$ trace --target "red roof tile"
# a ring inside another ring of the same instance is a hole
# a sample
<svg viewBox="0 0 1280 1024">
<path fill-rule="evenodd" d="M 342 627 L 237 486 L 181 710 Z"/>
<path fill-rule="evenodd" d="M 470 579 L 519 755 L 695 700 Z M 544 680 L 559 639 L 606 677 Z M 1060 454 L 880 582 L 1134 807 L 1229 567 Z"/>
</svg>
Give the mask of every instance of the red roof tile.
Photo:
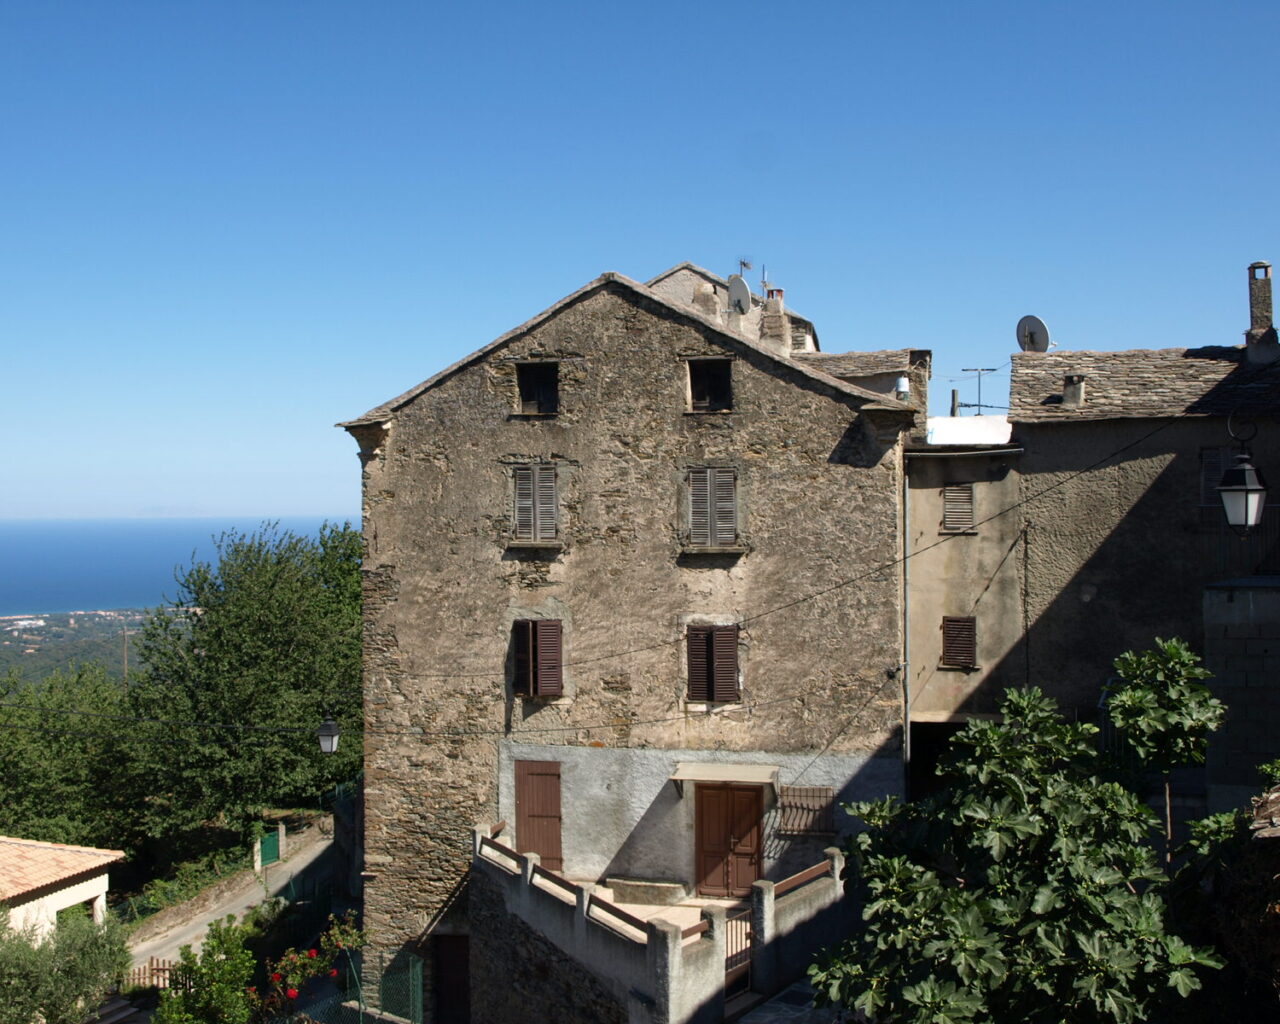
<svg viewBox="0 0 1280 1024">
<path fill-rule="evenodd" d="M 124 851 L 50 843 L 0 836 L 0 900 L 7 900 L 46 886 L 98 869 L 104 869 L 111 864 L 124 859 Z"/>
</svg>

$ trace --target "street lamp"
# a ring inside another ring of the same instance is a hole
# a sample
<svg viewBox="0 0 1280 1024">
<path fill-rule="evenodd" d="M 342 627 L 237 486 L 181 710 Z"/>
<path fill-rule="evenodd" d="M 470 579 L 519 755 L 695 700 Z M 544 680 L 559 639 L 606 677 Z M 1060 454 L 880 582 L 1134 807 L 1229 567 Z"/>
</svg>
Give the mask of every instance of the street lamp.
<svg viewBox="0 0 1280 1024">
<path fill-rule="evenodd" d="M 340 729 L 335 720 L 330 715 L 326 717 L 316 731 L 321 751 L 326 754 L 332 754 L 336 752 L 340 737 Z"/>
<path fill-rule="evenodd" d="M 1228 524 L 1244 537 L 1260 523 L 1265 505 L 1267 488 L 1260 472 L 1252 465 L 1247 447 L 1235 455 L 1235 464 L 1226 470 L 1217 489 L 1221 498 Z"/>
</svg>

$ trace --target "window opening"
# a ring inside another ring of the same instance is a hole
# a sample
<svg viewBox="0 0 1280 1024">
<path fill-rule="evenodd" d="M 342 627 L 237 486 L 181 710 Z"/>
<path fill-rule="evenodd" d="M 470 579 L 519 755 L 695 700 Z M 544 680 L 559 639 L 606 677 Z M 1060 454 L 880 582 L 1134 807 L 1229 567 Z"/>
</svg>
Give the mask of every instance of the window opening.
<svg viewBox="0 0 1280 1024">
<path fill-rule="evenodd" d="M 557 535 L 558 517 L 558 498 L 555 466 L 551 464 L 515 466 L 513 473 L 515 492 L 515 510 L 513 536 L 516 540 L 543 541 L 554 541 Z"/>
<path fill-rule="evenodd" d="M 733 702 L 739 700 L 738 673 L 738 625 L 692 625 L 687 626 L 688 700 L 698 702 Z"/>
<path fill-rule="evenodd" d="M 561 696 L 563 692 L 562 624 L 560 620 L 517 620 L 513 625 L 514 660 L 515 664 L 513 686 L 514 693 L 523 696 Z"/>
<path fill-rule="evenodd" d="M 693 412 L 707 412 L 728 411 L 732 409 L 731 360 L 726 359 L 688 360 L 691 406 Z"/>
<path fill-rule="evenodd" d="M 521 413 L 528 415 L 556 415 L 558 411 L 558 370 L 560 365 L 556 362 L 548 361 L 535 363 L 521 363 L 516 366 L 519 391 Z"/>
<path fill-rule="evenodd" d="M 831 787 L 815 787 L 781 786 L 779 796 L 779 822 L 777 830 L 781 834 L 800 835 L 827 835 L 835 833 L 834 816 L 835 790 Z"/>
</svg>

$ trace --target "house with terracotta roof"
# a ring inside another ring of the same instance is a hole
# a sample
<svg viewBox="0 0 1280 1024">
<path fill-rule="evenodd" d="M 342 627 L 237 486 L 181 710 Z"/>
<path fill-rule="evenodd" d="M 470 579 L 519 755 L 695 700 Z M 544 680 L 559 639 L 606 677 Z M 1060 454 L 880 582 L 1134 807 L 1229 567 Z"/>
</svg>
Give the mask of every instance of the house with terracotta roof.
<svg viewBox="0 0 1280 1024">
<path fill-rule="evenodd" d="M 425 958 L 429 1020 L 718 1021 L 737 990 L 774 991 L 845 925 L 834 844 L 855 825 L 840 804 L 902 792 L 902 451 L 923 434 L 929 354 L 918 349 L 825 357 L 812 322 L 788 309 L 778 287 L 760 294 L 688 263 L 643 283 L 608 272 L 424 382 L 346 424 L 364 463 L 365 919 L 376 956 L 412 953 Z"/>
<path fill-rule="evenodd" d="M 84 906 L 99 924 L 105 917 L 109 867 L 125 859 L 123 851 L 60 844 L 0 836 L 0 905 L 8 909 L 10 926 L 16 929 L 32 927 L 38 937 L 54 930 L 59 912 L 77 906 Z"/>
</svg>

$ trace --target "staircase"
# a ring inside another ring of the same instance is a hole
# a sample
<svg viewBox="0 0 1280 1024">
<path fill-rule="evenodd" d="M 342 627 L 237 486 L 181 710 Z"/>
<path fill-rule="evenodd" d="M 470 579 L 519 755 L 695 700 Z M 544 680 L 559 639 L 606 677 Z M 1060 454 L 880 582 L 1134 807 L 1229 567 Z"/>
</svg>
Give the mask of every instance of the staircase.
<svg viewBox="0 0 1280 1024">
<path fill-rule="evenodd" d="M 112 994 L 97 1010 L 86 1018 L 85 1024 L 148 1024 L 151 1018 L 151 1010 L 140 1009 L 119 994 Z"/>
</svg>

